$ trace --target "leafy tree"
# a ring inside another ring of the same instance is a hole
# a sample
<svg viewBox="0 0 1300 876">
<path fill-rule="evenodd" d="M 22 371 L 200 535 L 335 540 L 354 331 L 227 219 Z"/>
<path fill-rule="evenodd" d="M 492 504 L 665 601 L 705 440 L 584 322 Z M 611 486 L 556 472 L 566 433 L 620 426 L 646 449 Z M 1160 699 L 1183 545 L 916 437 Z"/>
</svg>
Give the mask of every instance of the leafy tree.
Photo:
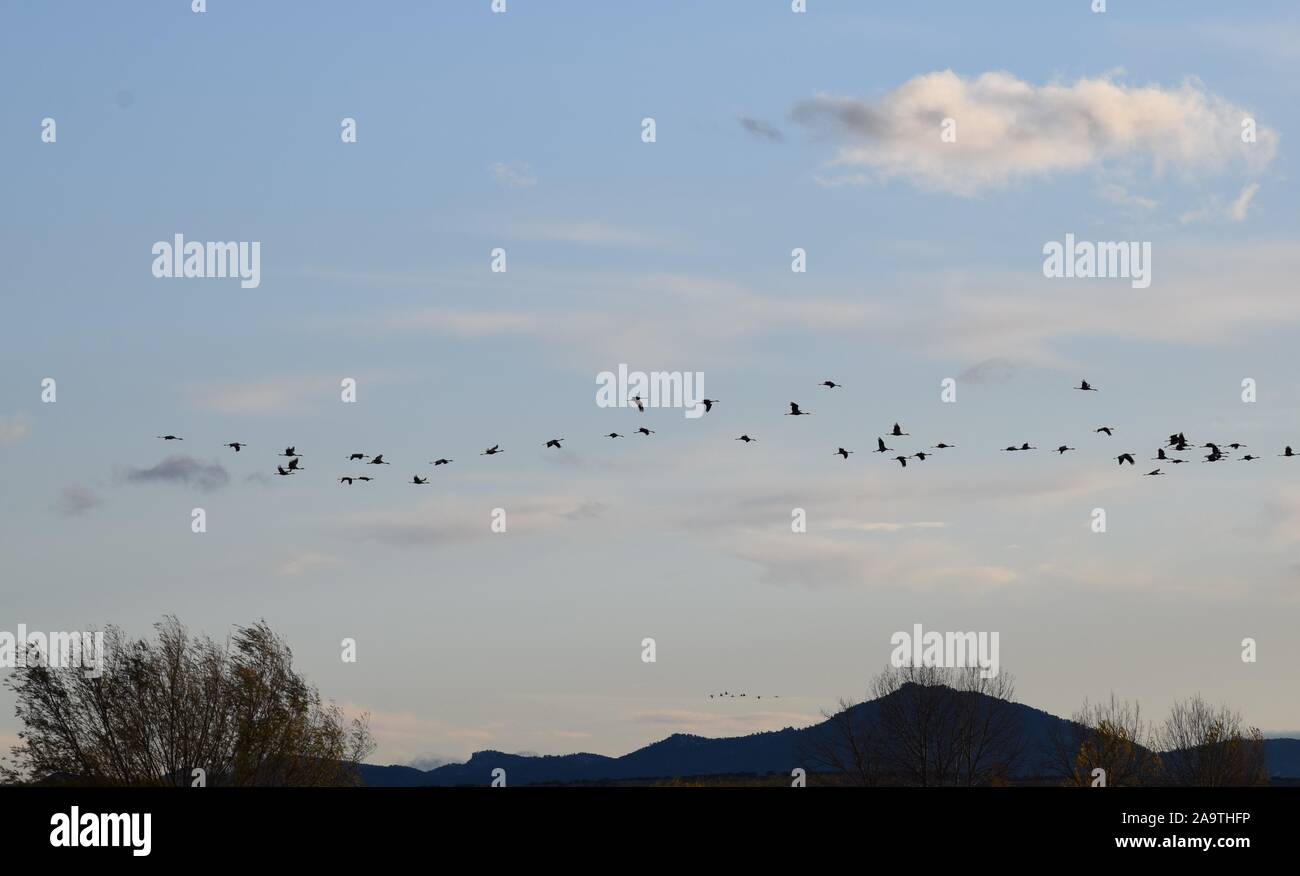
<svg viewBox="0 0 1300 876">
<path fill-rule="evenodd" d="M 4 683 L 17 694 L 17 716 L 23 727 L 4 774 L 9 781 L 62 781 L 79 785 L 190 785 L 194 769 L 203 769 L 208 785 L 241 786 L 271 785 L 328 786 L 359 784 L 357 765 L 375 748 L 365 716 L 347 720 L 337 706 L 323 701 L 317 689 L 293 669 L 290 647 L 263 622 L 237 629 L 226 643 L 191 635 L 179 621 L 170 617 L 155 625 L 157 640 L 129 640 L 118 627 L 105 630 L 104 674 L 89 678 L 82 669 L 32 665 L 15 671 Z"/>
</svg>

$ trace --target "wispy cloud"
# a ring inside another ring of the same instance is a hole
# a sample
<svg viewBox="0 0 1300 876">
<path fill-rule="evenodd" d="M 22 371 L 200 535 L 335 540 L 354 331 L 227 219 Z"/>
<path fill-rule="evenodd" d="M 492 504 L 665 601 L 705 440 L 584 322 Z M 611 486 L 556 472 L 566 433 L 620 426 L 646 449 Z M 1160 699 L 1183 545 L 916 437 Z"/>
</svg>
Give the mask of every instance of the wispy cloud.
<svg viewBox="0 0 1300 876">
<path fill-rule="evenodd" d="M 5 417 L 0 417 L 0 445 L 7 445 L 19 443 L 27 434 L 29 430 L 30 420 L 29 416 L 22 411 L 11 416 Z"/>
<path fill-rule="evenodd" d="M 537 185 L 538 180 L 528 162 L 516 161 L 510 162 L 495 162 L 489 165 L 489 171 L 498 184 L 506 188 L 530 188 Z"/>
<path fill-rule="evenodd" d="M 127 467 L 122 476 L 125 481 L 132 483 L 150 483 L 161 482 L 180 483 L 193 486 L 205 491 L 212 491 L 224 486 L 229 482 L 230 476 L 224 467 L 218 462 L 214 461 L 205 463 L 189 456 L 171 456 L 154 466 L 146 469 Z"/>
<path fill-rule="evenodd" d="M 189 387 L 188 398 L 191 405 L 199 409 L 221 414 L 236 414 L 241 415 L 283 413 L 301 411 L 308 403 L 338 398 L 341 376 L 307 375 L 297 375 L 215 381 Z"/>
<path fill-rule="evenodd" d="M 103 500 L 87 487 L 79 485 L 72 485 L 64 488 L 54 507 L 56 511 L 66 516 L 80 516 L 103 504 Z"/>
<path fill-rule="evenodd" d="M 332 566 L 339 562 L 336 557 L 322 553 L 312 552 L 305 552 L 295 556 L 281 564 L 278 570 L 280 575 L 291 577 L 296 577 L 317 568 Z"/>
<path fill-rule="evenodd" d="M 669 239 L 659 234 L 621 227 L 604 221 L 594 220 L 590 221 L 553 221 L 521 223 L 510 228 L 509 232 L 514 238 L 586 245 L 636 247 L 654 247 L 666 245 Z"/>
<path fill-rule="evenodd" d="M 764 142 L 773 143 L 779 143 L 785 140 L 784 132 L 767 122 L 744 116 L 738 118 L 739 125 L 754 138 Z"/>
</svg>

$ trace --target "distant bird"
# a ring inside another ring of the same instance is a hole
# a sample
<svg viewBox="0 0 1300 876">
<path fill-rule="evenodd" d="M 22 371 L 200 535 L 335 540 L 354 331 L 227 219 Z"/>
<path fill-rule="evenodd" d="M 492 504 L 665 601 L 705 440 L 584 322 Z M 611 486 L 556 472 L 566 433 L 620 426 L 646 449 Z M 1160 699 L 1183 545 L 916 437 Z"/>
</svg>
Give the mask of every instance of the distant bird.
<svg viewBox="0 0 1300 876">
<path fill-rule="evenodd" d="M 1166 461 L 1170 464 L 1182 464 L 1188 461 L 1187 460 L 1178 458 L 1171 458 Z"/>
<path fill-rule="evenodd" d="M 284 457 L 292 457 L 301 455 L 298 454 L 295 447 L 292 446 L 285 448 L 285 451 L 278 455 Z"/>
<path fill-rule="evenodd" d="M 1035 446 L 1032 446 L 1025 442 L 1017 449 L 1023 451 L 1034 450 L 1039 449 Z"/>
<path fill-rule="evenodd" d="M 881 452 L 881 453 L 894 450 L 892 448 L 888 448 L 885 444 L 882 438 L 878 437 L 877 442 L 878 446 L 875 452 Z"/>
<path fill-rule="evenodd" d="M 1126 462 L 1131 465 L 1135 465 L 1134 458 L 1131 453 L 1124 453 L 1116 457 L 1118 465 L 1122 466 Z"/>
<path fill-rule="evenodd" d="M 339 477 L 339 482 L 342 484 L 352 485 L 354 482 L 354 478 L 349 476 Z"/>
<path fill-rule="evenodd" d="M 842 447 L 840 447 L 835 451 L 835 455 L 841 455 L 843 459 L 847 460 L 848 455 L 852 454 L 855 451 L 848 451 Z"/>
<path fill-rule="evenodd" d="M 1077 448 L 1069 447 L 1064 445 L 1060 445 L 1056 450 L 1057 454 L 1063 456 L 1064 452 L 1077 450 Z"/>
<path fill-rule="evenodd" d="M 757 440 L 752 438 L 746 434 L 743 434 L 734 440 L 741 441 L 747 443 L 751 443 Z"/>
<path fill-rule="evenodd" d="M 567 439 L 563 438 L 556 438 L 549 440 L 545 443 L 545 447 L 558 449 L 562 449 L 561 442 Z"/>
<path fill-rule="evenodd" d="M 946 449 L 955 447 L 955 445 L 948 444 L 941 442 L 933 446 L 934 449 Z"/>
<path fill-rule="evenodd" d="M 905 468 L 907 463 L 907 457 L 903 456 L 898 456 L 893 458 L 900 462 L 901 466 Z"/>
<path fill-rule="evenodd" d="M 499 445 L 494 445 L 484 451 L 479 455 L 494 455 L 505 451 L 499 449 Z"/>
<path fill-rule="evenodd" d="M 244 446 L 248 446 L 243 442 L 231 442 L 222 446 L 232 448 L 238 453 Z"/>
<path fill-rule="evenodd" d="M 1163 475 L 1163 472 L 1158 468 L 1148 473 L 1143 476 L 1158 476 Z"/>
<path fill-rule="evenodd" d="M 1081 380 L 1081 385 L 1073 388 L 1084 391 L 1099 391 L 1094 388 L 1085 380 Z"/>
<path fill-rule="evenodd" d="M 1261 458 L 1248 454 L 1247 454 L 1240 458 L 1240 461 L 1251 461 Z"/>
<path fill-rule="evenodd" d="M 372 458 L 368 464 L 392 464 L 387 461 L 383 459 L 383 454 L 377 454 Z"/>
<path fill-rule="evenodd" d="M 1216 462 L 1225 458 L 1221 452 L 1216 447 L 1211 453 L 1206 455 L 1204 459 L 1205 462 Z"/>
<path fill-rule="evenodd" d="M 895 423 L 891 432 L 891 437 L 895 437 L 906 436 L 910 434 L 902 431 L 900 425 L 897 423 Z"/>
<path fill-rule="evenodd" d="M 356 480 L 367 482 L 372 481 L 374 477 L 366 476 L 356 476 Z"/>
<path fill-rule="evenodd" d="M 713 405 L 719 403 L 719 400 L 705 398 L 700 401 L 705 407 L 706 412 L 710 412 Z"/>
<path fill-rule="evenodd" d="M 289 471 L 298 471 L 302 470 L 299 465 L 300 460 L 296 457 L 289 460 L 288 467 Z"/>
<path fill-rule="evenodd" d="M 348 458 L 349 462 L 350 461 L 365 459 L 369 458 L 369 455 L 360 453 L 352 453 Z"/>
<path fill-rule="evenodd" d="M 1104 426 L 1093 430 L 1097 433 L 1104 433 L 1108 435 L 1108 436 L 1112 436 L 1113 427 Z"/>
<path fill-rule="evenodd" d="M 1003 448 L 1003 452 L 1016 452 L 1021 448 L 1014 446 L 1007 446 L 1009 447 Z"/>
<path fill-rule="evenodd" d="M 418 476 L 413 476 L 411 483 L 414 485 L 426 485 L 429 483 L 427 478 L 422 479 Z"/>
<path fill-rule="evenodd" d="M 1226 445 L 1227 446 L 1234 450 L 1242 449 L 1248 446 L 1240 443 L 1231 443 Z"/>
<path fill-rule="evenodd" d="M 277 466 L 277 474 L 281 476 L 287 476 L 293 473 L 291 470 L 287 470 L 282 466 Z"/>
<path fill-rule="evenodd" d="M 444 458 L 440 458 L 429 463 L 436 466 L 448 464 L 454 461 L 454 460 Z"/>
<path fill-rule="evenodd" d="M 162 440 L 170 441 L 175 440 L 185 440 L 182 438 L 174 435 L 168 434 L 169 435 L 155 436 Z"/>
<path fill-rule="evenodd" d="M 635 403 L 637 407 L 640 412 L 644 413 L 645 409 L 644 405 L 641 398 L 638 393 L 638 395 L 632 397 L 631 400 Z"/>
<path fill-rule="evenodd" d="M 613 439 L 614 438 L 619 438 L 624 437 L 620 434 L 615 432 L 610 432 L 605 437 Z"/>
<path fill-rule="evenodd" d="M 1283 454 L 1279 454 L 1280 457 L 1292 457 L 1296 456 L 1291 446 L 1286 446 Z"/>
<path fill-rule="evenodd" d="M 1209 449 L 1212 455 L 1221 455 L 1221 450 L 1215 443 L 1210 442 L 1201 446 L 1205 449 Z"/>
<path fill-rule="evenodd" d="M 645 427 L 641 427 L 636 431 L 639 433 L 647 436 L 655 434 L 654 430 L 650 430 Z"/>
<path fill-rule="evenodd" d="M 919 451 L 912 456 L 918 460 L 923 461 L 929 456 L 934 454 L 928 454 L 923 451 Z"/>
<path fill-rule="evenodd" d="M 1151 459 L 1161 461 L 1168 461 L 1165 451 L 1162 447 L 1157 450 L 1157 457 Z"/>
<path fill-rule="evenodd" d="M 811 412 L 802 411 L 796 402 L 789 403 L 790 411 L 785 415 L 794 416 L 810 415 Z"/>
<path fill-rule="evenodd" d="M 840 388 L 843 386 L 830 380 L 827 380 L 818 385 L 830 388 Z"/>
</svg>

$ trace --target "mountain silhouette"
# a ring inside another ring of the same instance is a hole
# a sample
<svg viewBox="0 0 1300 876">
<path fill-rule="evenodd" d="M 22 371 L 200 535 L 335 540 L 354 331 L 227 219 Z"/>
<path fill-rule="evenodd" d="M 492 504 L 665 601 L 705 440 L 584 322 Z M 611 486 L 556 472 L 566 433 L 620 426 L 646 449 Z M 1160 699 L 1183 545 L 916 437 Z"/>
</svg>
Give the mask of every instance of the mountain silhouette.
<svg viewBox="0 0 1300 876">
<path fill-rule="evenodd" d="M 680 732 L 617 758 L 589 753 L 539 756 L 507 753 L 491 750 L 475 752 L 466 763 L 444 765 L 426 771 L 404 766 L 361 765 L 364 784 L 377 787 L 455 786 L 488 786 L 495 768 L 505 769 L 509 785 L 667 779 L 724 775 L 777 773 L 787 777 L 795 767 L 817 772 L 808 755 L 835 730 L 829 720 L 803 728 L 788 728 L 736 737 L 709 738 Z M 1048 775 L 1046 759 L 1054 733 L 1065 733 L 1074 723 L 1021 703 L 1012 703 L 1013 716 L 1024 741 L 1024 752 L 1014 777 L 1025 781 Z M 1265 741 L 1265 754 L 1269 775 L 1275 778 L 1300 778 L 1300 739 L 1270 739 Z M 880 714 L 881 699 L 854 705 L 849 713 L 854 721 L 872 721 Z"/>
</svg>

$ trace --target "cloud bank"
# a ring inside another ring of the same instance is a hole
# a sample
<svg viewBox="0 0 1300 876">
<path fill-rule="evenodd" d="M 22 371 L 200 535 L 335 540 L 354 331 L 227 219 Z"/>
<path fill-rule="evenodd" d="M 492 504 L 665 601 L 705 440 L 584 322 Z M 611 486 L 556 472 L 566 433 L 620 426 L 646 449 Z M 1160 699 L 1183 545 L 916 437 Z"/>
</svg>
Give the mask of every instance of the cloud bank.
<svg viewBox="0 0 1300 876">
<path fill-rule="evenodd" d="M 949 70 L 916 76 L 874 100 L 823 95 L 797 103 L 790 113 L 791 120 L 841 144 L 832 165 L 853 170 L 844 178 L 852 182 L 903 179 L 927 189 L 963 195 L 1004 187 L 1022 180 L 1098 168 L 1111 163 L 1132 162 L 1150 166 L 1158 175 L 1170 171 L 1189 175 L 1223 172 L 1235 166 L 1256 174 L 1274 158 L 1279 135 L 1270 128 L 1258 127 L 1255 143 L 1242 142 L 1242 122 L 1253 114 L 1206 90 L 1196 78 L 1185 79 L 1178 87 L 1128 86 L 1107 77 L 1080 79 L 1071 84 L 1034 85 L 1005 72 L 990 72 L 968 79 Z M 946 118 L 952 120 L 955 138 L 948 142 L 941 136 Z"/>
</svg>

